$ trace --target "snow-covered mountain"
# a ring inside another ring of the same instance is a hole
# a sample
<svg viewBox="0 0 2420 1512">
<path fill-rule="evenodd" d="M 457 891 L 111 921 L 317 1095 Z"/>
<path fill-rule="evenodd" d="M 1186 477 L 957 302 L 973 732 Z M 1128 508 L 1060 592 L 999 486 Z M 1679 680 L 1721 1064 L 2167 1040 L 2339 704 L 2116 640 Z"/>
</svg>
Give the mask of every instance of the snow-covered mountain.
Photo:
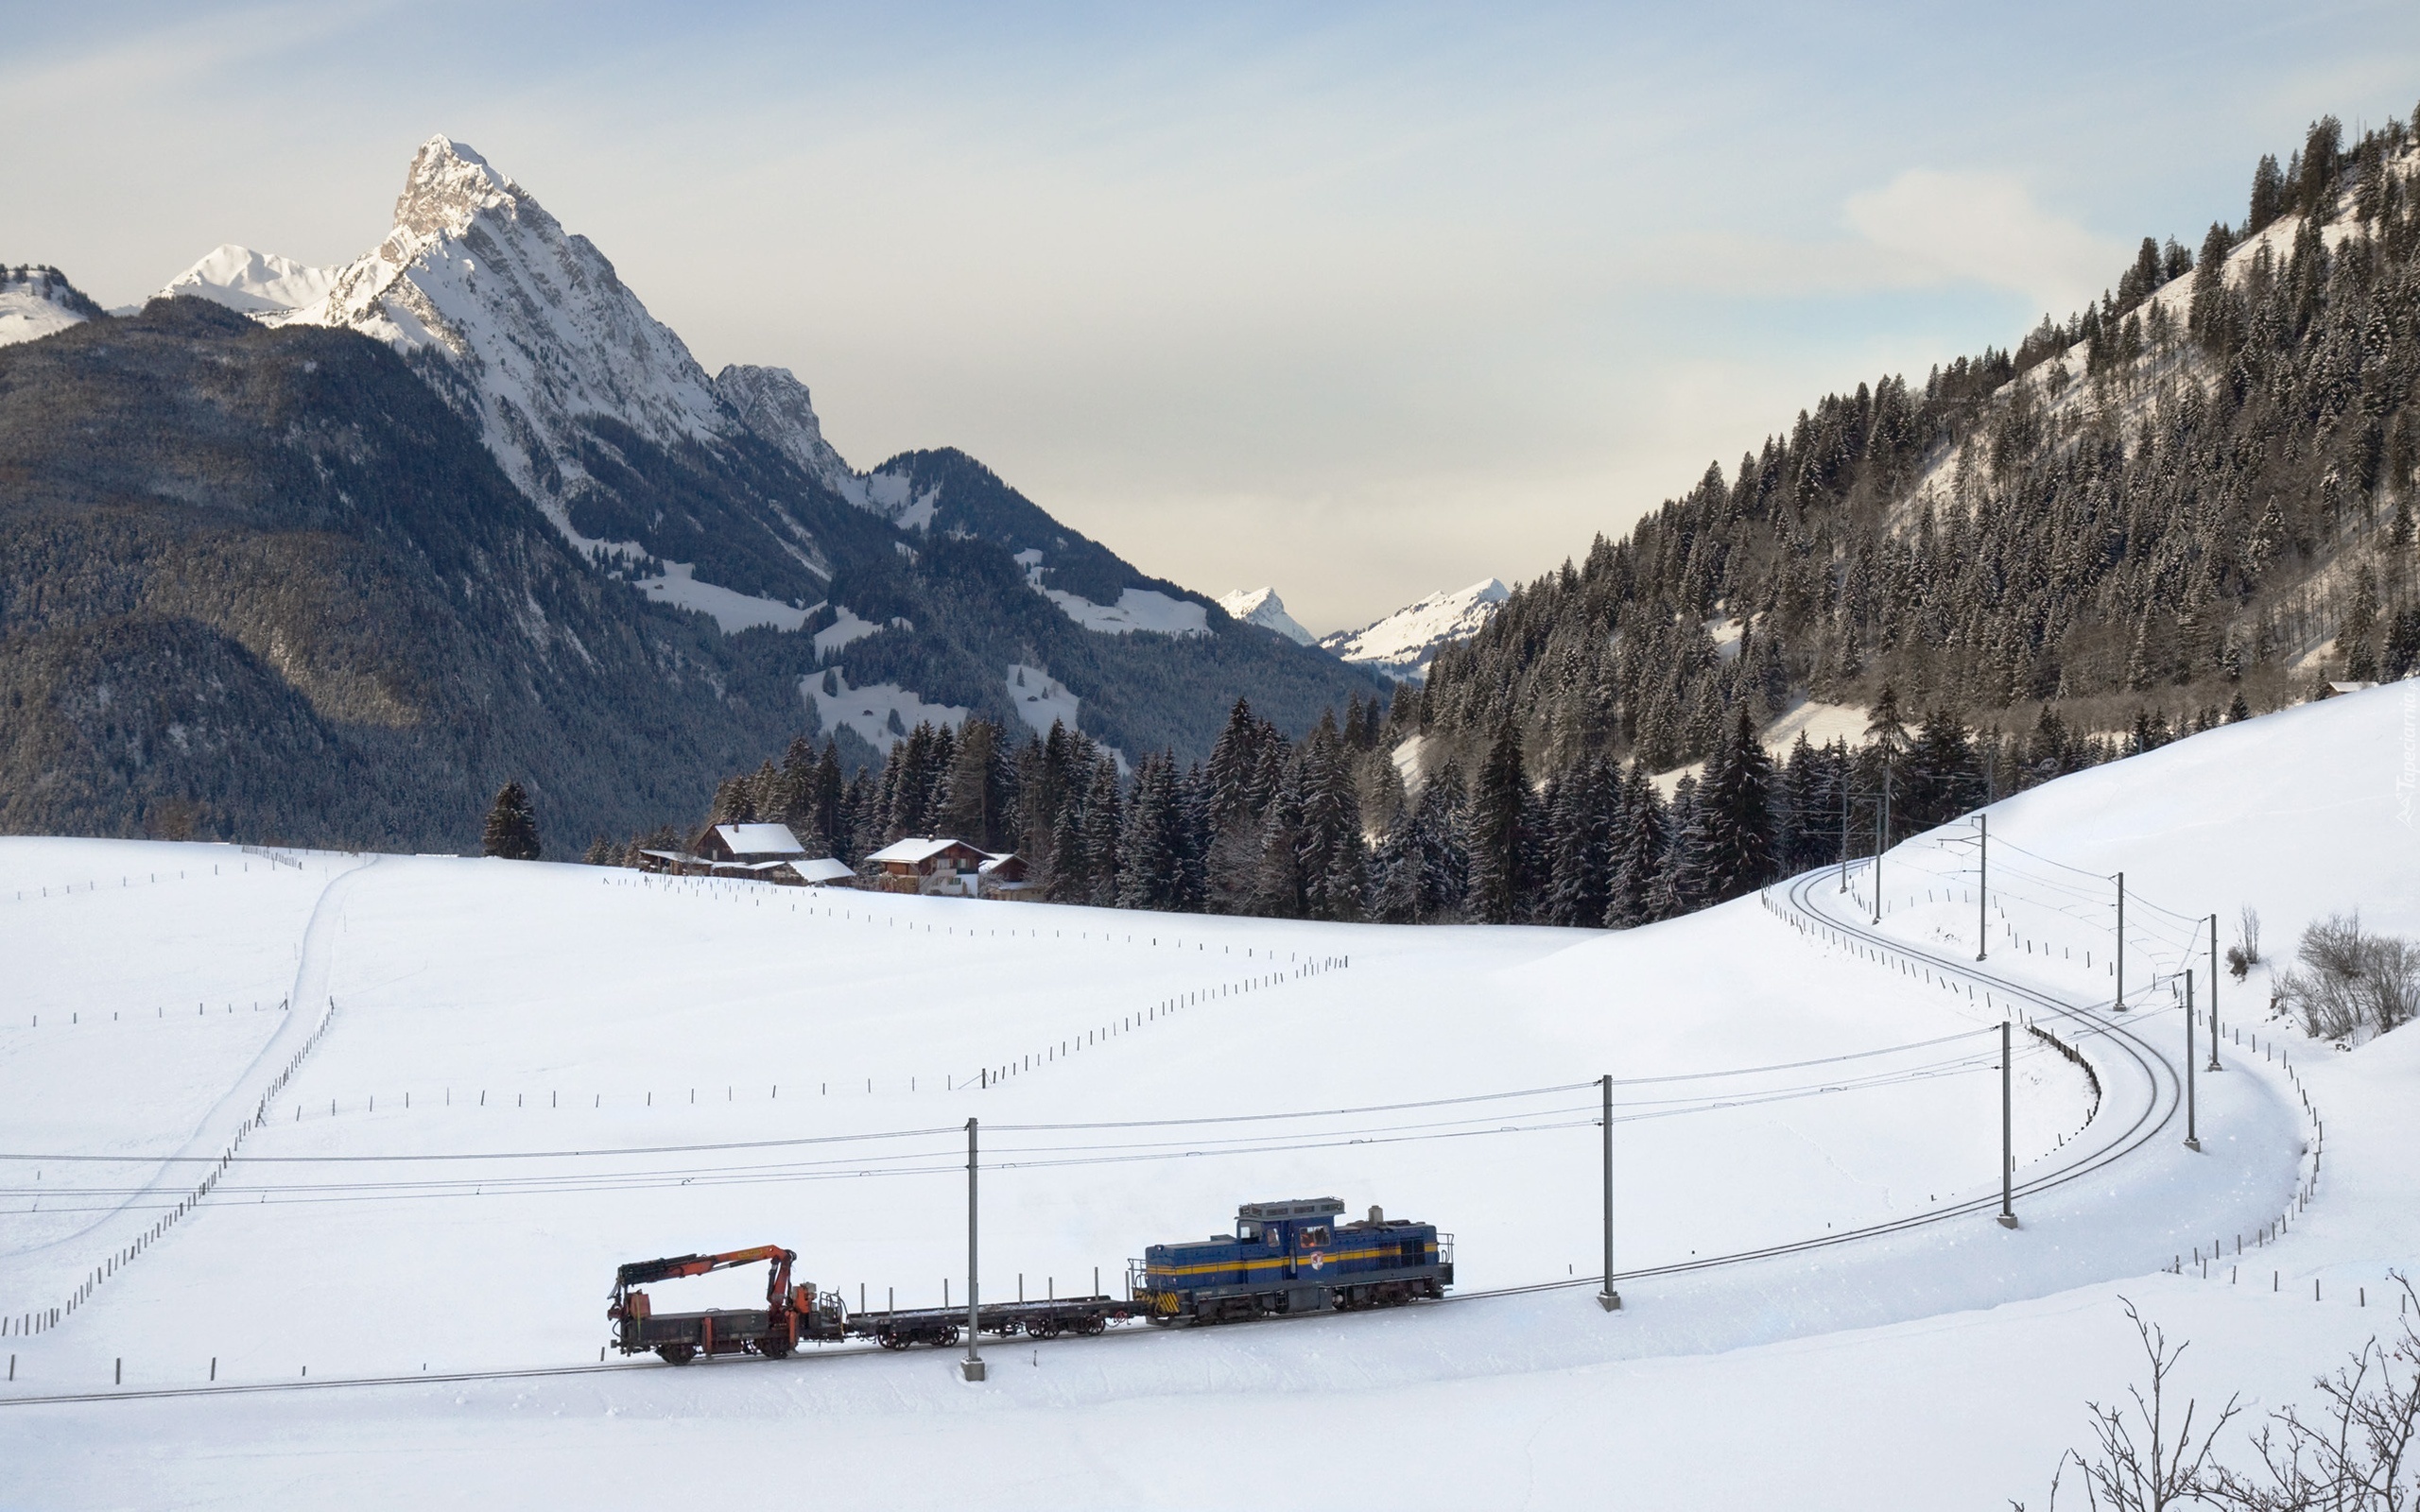
<svg viewBox="0 0 2420 1512">
<path fill-rule="evenodd" d="M 747 428 L 769 443 L 811 476 L 860 507 L 878 508 L 868 497 L 865 479 L 856 474 L 824 437 L 807 387 L 788 369 L 728 364 L 714 379 L 715 389 Z"/>
<path fill-rule="evenodd" d="M 746 430 L 678 335 L 652 317 L 592 242 L 567 231 L 523 188 L 470 148 L 440 134 L 418 149 L 394 209 L 392 229 L 377 248 L 339 268 L 315 269 L 233 245 L 220 247 L 161 292 L 211 298 L 274 326 L 303 324 L 353 329 L 393 346 L 475 423 L 504 470 L 578 547 L 646 548 L 574 516 L 625 434 L 668 450 L 725 441 Z M 810 568 L 821 567 L 804 527 L 792 523 L 790 547 Z M 611 430 L 607 455 L 599 455 L 600 421 Z"/>
<path fill-rule="evenodd" d="M 97 307 L 55 268 L 36 266 L 20 266 L 15 267 L 0 266 L 0 346 L 35 339 L 79 323 L 101 314 Z"/>
<path fill-rule="evenodd" d="M 327 297 L 339 270 L 305 266 L 279 255 L 260 252 L 235 244 L 223 244 L 169 283 L 160 293 L 164 297 L 189 295 L 207 299 L 246 315 L 283 314 L 316 302 Z"/>
<path fill-rule="evenodd" d="M 1399 680 L 1424 679 L 1430 662 L 1441 648 L 1478 632 L 1510 593 L 1503 582 L 1492 577 L 1458 591 L 1434 593 L 1357 630 L 1335 632 L 1317 644 L 1344 661 L 1369 666 Z"/>
<path fill-rule="evenodd" d="M 1234 619 L 1273 630 L 1299 644 L 1315 646 L 1319 640 L 1292 618 L 1272 588 L 1264 587 L 1252 591 L 1236 590 L 1219 597 L 1219 606 Z"/>
<path fill-rule="evenodd" d="M 1080 701 L 1086 731 L 1115 747 L 1203 754 L 1238 695 L 1297 729 L 1370 686 L 1370 674 L 1210 619 L 1208 599 L 1149 575 L 1059 522 L 975 459 L 950 448 L 907 452 L 859 472 L 826 438 L 806 386 L 787 369 L 735 364 L 710 377 L 677 334 L 654 318 L 596 246 L 562 226 L 527 191 L 469 146 L 437 135 L 413 155 L 386 238 L 357 260 L 322 269 L 233 244 L 215 249 L 160 292 L 208 301 L 263 325 L 302 335 L 317 327 L 353 332 L 387 346 L 464 421 L 510 481 L 596 573 L 629 583 L 654 603 L 703 615 L 726 638 L 773 633 L 749 649 L 752 707 L 779 711 L 786 687 L 811 726 L 822 712 L 806 688 L 835 671 L 849 687 L 893 686 L 918 709 L 974 711 L 1012 722 L 1028 711 L 1009 695 L 1014 665 L 1033 667 Z M 216 342 L 228 331 L 187 306 L 137 317 Z"/>
</svg>

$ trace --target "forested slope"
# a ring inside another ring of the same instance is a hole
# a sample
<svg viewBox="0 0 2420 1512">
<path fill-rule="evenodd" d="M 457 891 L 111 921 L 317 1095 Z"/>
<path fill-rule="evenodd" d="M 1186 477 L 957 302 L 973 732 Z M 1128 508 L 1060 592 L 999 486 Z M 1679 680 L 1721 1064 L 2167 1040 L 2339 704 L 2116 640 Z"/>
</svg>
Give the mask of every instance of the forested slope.
<svg viewBox="0 0 2420 1512">
<path fill-rule="evenodd" d="M 1719 464 L 1617 541 L 1599 538 L 1580 560 L 1520 589 L 1478 637 L 1439 656 L 1423 696 L 1399 706 L 1397 723 L 1468 751 L 1511 721 L 1535 763 L 1561 771 L 1600 753 L 1665 769 L 1712 753 L 1739 709 L 1761 724 L 1801 696 L 1863 707 L 1890 683 L 1910 711 L 1951 710 L 1979 727 L 2028 730 L 2049 705 L 2074 729 L 2125 730 L 2139 713 L 2178 727 L 2242 701 L 2255 712 L 2311 695 L 2321 680 L 2398 675 L 2420 654 L 2420 622 L 2411 614 L 2411 476 L 2420 443 L 2420 219 L 2411 127 L 2394 122 L 2346 148 L 2332 117 L 2284 165 L 2264 158 L 2241 225 L 2210 227 L 2197 253 L 2149 239 L 2103 300 L 2060 323 L 2048 318 L 2016 348 L 1953 361 L 1916 383 L 1893 375 L 1822 400 L 1726 472 Z"/>
</svg>

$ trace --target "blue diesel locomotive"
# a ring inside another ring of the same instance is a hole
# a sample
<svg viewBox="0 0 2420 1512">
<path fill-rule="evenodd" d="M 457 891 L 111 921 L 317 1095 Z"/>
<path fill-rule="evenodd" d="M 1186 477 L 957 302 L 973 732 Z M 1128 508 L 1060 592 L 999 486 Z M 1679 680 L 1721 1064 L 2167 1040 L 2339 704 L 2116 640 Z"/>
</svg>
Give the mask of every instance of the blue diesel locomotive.
<svg viewBox="0 0 2420 1512">
<path fill-rule="evenodd" d="M 1374 1206 L 1363 1221 L 1339 1224 L 1345 1206 L 1337 1198 L 1246 1204 L 1239 1209 L 1233 1235 L 1149 1246 L 1142 1260 L 1130 1263 L 1129 1292 L 1155 1324 L 1211 1323 L 1253 1317 L 1399 1305 L 1419 1298 L 1439 1298 L 1453 1282 L 1453 1237 L 1426 1223 L 1389 1219 Z"/>
</svg>

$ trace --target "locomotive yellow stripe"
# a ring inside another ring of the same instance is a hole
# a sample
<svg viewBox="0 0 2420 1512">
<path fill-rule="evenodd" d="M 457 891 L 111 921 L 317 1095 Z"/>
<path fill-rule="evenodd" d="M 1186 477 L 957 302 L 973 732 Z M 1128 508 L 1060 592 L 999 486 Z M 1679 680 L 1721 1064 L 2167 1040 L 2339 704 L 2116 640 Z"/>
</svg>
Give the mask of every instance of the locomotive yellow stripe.
<svg viewBox="0 0 2420 1512">
<path fill-rule="evenodd" d="M 1239 1263 L 1223 1263 L 1171 1266 L 1147 1266 L 1147 1275 L 1151 1277 L 1198 1275 L 1222 1272 L 1282 1269 L 1288 1262 L 1281 1257 L 1247 1260 Z M 1400 1255 L 1399 1247 L 1392 1246 L 1379 1248 L 1322 1252 L 1325 1263 L 1334 1263 Z M 1434 1255 L 1433 1246 L 1424 1249 L 1420 1263 L 1430 1263 Z M 1301 1270 L 1309 1272 L 1308 1256 L 1296 1262 Z"/>
</svg>

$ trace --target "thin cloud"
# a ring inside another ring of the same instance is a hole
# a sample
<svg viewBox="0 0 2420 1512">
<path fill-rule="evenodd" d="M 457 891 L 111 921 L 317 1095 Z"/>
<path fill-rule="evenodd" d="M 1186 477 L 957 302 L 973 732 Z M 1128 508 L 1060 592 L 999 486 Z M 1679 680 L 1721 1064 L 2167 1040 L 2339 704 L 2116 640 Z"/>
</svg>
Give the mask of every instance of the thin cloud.
<svg viewBox="0 0 2420 1512">
<path fill-rule="evenodd" d="M 1965 283 L 2024 294 L 2035 307 L 2065 314 L 2097 294 L 2121 266 L 2127 249 L 2038 205 L 2023 183 L 2004 174 L 1910 169 L 1880 188 L 1851 195 L 1844 207 L 1845 218 L 1900 283 L 1919 286 Z"/>
</svg>

